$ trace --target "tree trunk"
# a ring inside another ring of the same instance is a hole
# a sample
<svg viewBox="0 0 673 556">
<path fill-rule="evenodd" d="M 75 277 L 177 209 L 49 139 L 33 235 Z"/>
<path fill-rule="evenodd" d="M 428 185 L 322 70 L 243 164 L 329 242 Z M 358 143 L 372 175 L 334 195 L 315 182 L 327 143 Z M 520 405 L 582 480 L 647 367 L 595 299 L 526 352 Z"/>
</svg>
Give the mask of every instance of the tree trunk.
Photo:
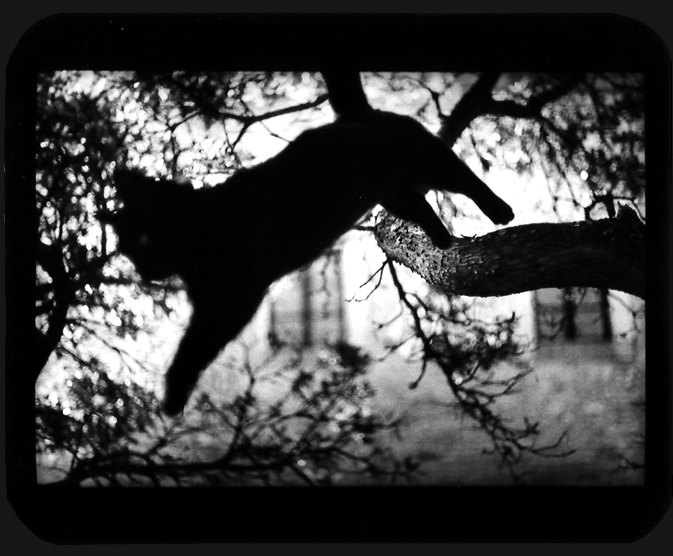
<svg viewBox="0 0 673 556">
<path fill-rule="evenodd" d="M 58 245 L 48 245 L 39 241 L 37 249 L 37 263 L 51 276 L 53 291 L 53 305 L 48 314 L 48 329 L 45 333 L 36 329 L 34 333 L 34 341 L 33 364 L 32 372 L 36 381 L 54 349 L 58 346 L 65 326 L 69 307 L 74 303 L 76 289 L 69 276 L 64 265 L 62 250 Z"/>
<path fill-rule="evenodd" d="M 377 223 L 375 233 L 378 244 L 389 258 L 408 267 L 434 286 L 452 294 L 472 296 L 501 296 L 543 288 L 582 287 L 610 288 L 645 298 L 645 226 L 632 209 L 622 207 L 617 217 L 590 222 L 532 224 L 512 227 L 474 238 L 455 238 L 451 247 L 443 250 L 437 248 L 418 227 L 384 213 Z"/>
</svg>

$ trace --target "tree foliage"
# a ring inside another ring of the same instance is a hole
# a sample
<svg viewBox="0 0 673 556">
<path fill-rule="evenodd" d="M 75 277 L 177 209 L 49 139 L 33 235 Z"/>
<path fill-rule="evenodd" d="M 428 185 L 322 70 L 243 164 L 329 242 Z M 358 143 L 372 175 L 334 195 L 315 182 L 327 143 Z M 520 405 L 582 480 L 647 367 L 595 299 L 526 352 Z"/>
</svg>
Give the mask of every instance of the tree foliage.
<svg viewBox="0 0 673 556">
<path fill-rule="evenodd" d="M 106 373 L 89 368 L 75 372 L 68 382 L 69 400 L 41 400 L 37 407 L 37 432 L 39 449 L 48 454 L 67 454 L 68 463 L 59 484 L 136 485 L 260 484 L 265 485 L 292 484 L 328 485 L 346 476 L 366 475 L 379 480 L 394 481 L 408 476 L 415 466 L 412 461 L 397 461 L 388 450 L 376 444 L 376 436 L 385 430 L 396 430 L 399 421 L 373 414 L 366 404 L 374 392 L 365 378 L 367 356 L 352 346 L 340 344 L 307 362 L 299 353 L 275 355 L 255 368 L 246 356 L 229 370 L 243 374 L 244 387 L 228 403 L 220 403 L 203 392 L 188 417 L 176 420 L 163 418 L 158 411 L 157 397 L 151 390 L 130 382 L 118 383 Z"/>
</svg>

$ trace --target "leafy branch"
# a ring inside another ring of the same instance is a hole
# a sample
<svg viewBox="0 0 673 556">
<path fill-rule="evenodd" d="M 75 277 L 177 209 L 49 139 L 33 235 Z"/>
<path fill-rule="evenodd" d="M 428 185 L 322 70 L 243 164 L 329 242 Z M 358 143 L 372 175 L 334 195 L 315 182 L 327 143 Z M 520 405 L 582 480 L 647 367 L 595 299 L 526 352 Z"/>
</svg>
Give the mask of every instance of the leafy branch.
<svg viewBox="0 0 673 556">
<path fill-rule="evenodd" d="M 356 348 L 340 343 L 314 360 L 306 361 L 312 370 L 301 369 L 297 374 L 294 369 L 300 362 L 294 352 L 283 361 L 283 349 L 254 368 L 246 358 L 234 367 L 246 384 L 232 401 L 216 402 L 204 393 L 184 418 L 169 422 L 157 411 L 158 403 L 153 393 L 136 385 L 129 390 L 114 383 L 106 372 L 83 372 L 71 382 L 72 406 L 38 400 L 38 441 L 50 452 L 64 451 L 70 454 L 71 462 L 65 476 L 57 483 L 65 486 L 86 483 L 120 485 L 146 481 L 156 485 L 183 485 L 203 481 L 219 484 L 292 484 L 298 481 L 308 484 L 333 484 L 345 476 L 363 473 L 379 480 L 394 481 L 412 476 L 416 467 L 396 460 L 392 453 L 379 445 L 377 439 L 384 431 L 396 431 L 400 419 L 385 419 L 371 412 L 365 402 L 375 394 L 364 376 L 369 358 Z M 200 461 L 178 459 L 177 448 L 194 441 L 194 434 L 216 441 L 208 450 L 218 452 L 219 456 Z M 133 420 L 119 411 L 131 412 L 145 418 Z M 269 391 L 277 393 L 269 399 Z"/>
<path fill-rule="evenodd" d="M 467 320 L 464 315 L 459 315 L 450 305 L 448 310 L 428 301 L 412 300 L 399 278 L 393 262 L 389 259 L 388 268 L 400 300 L 412 318 L 414 334 L 422 344 L 422 369 L 418 378 L 410 387 L 417 387 L 430 364 L 436 365 L 444 375 L 454 397 L 463 413 L 475 421 L 479 427 L 490 439 L 493 451 L 498 455 L 515 480 L 520 479 L 515 467 L 525 453 L 539 456 L 562 457 L 572 454 L 573 450 L 558 450 L 566 435 L 565 431 L 554 443 L 536 447 L 535 440 L 539 432 L 539 423 L 523 418 L 523 426 L 515 427 L 508 424 L 508 419 L 494 408 L 498 399 L 516 392 L 522 380 L 533 371 L 528 367 L 507 376 L 496 378 L 495 365 L 521 354 L 520 348 L 514 340 L 516 317 L 491 323 L 479 323 Z"/>
</svg>

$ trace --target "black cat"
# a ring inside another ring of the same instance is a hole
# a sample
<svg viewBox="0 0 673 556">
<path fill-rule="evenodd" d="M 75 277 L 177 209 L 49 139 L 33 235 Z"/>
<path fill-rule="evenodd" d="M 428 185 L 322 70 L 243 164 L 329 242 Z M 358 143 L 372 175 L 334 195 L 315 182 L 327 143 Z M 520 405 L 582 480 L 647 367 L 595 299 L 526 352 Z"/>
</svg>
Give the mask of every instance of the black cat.
<svg viewBox="0 0 673 556">
<path fill-rule="evenodd" d="M 114 174 L 118 197 L 125 204 L 121 210 L 100 218 L 113 225 L 119 237 L 119 250 L 130 258 L 144 279 L 155 280 L 178 274 L 186 285 L 193 308 L 192 319 L 167 374 L 164 410 L 171 415 L 182 411 L 202 371 L 228 342 L 235 338 L 253 316 L 271 282 L 315 259 L 377 203 L 398 217 L 417 223 L 438 247 L 445 248 L 451 244 L 451 236 L 423 196 L 429 187 L 463 194 L 471 198 L 494 223 L 505 224 L 514 217 L 512 210 L 466 167 L 447 145 L 411 118 L 372 110 L 366 117 L 345 119 L 305 132 L 273 158 L 253 168 L 238 171 L 224 183 L 214 187 L 196 190 L 189 184 L 151 179 L 133 171 L 121 170 Z"/>
</svg>

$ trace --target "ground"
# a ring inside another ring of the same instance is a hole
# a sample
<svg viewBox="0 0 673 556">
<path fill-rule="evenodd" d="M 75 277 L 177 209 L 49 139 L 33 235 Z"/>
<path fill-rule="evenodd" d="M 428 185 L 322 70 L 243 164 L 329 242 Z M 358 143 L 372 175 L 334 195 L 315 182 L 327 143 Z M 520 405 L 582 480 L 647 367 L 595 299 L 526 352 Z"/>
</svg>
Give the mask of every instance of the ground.
<svg viewBox="0 0 673 556">
<path fill-rule="evenodd" d="M 613 485 L 638 484 L 642 479 L 642 473 L 622 468 L 625 457 L 638 461 L 643 459 L 644 410 L 644 373 L 638 366 L 615 357 L 611 344 L 551 344 L 540 348 L 531 358 L 536 372 L 526 378 L 521 392 L 507 399 L 508 414 L 519 424 L 524 415 L 540 423 L 539 445 L 552 442 L 567 429 L 569 437 L 562 447 L 574 449 L 576 453 L 563 458 L 541 458 L 527 456 L 516 469 L 525 474 L 525 484 L 562 485 Z M 475 429 L 474 421 L 462 416 L 455 404 L 451 404 L 451 394 L 439 369 L 430 368 L 416 390 L 410 390 L 407 385 L 417 377 L 418 364 L 409 364 L 399 359 L 377 364 L 372 368 L 371 379 L 378 393 L 376 401 L 380 409 L 400 412 L 406 417 L 402 441 L 395 445 L 400 454 L 415 456 L 422 464 L 419 482 L 429 484 L 490 485 L 513 484 L 506 468 L 499 466 L 497 456 L 482 454 L 490 446 L 488 436 Z"/>
</svg>

